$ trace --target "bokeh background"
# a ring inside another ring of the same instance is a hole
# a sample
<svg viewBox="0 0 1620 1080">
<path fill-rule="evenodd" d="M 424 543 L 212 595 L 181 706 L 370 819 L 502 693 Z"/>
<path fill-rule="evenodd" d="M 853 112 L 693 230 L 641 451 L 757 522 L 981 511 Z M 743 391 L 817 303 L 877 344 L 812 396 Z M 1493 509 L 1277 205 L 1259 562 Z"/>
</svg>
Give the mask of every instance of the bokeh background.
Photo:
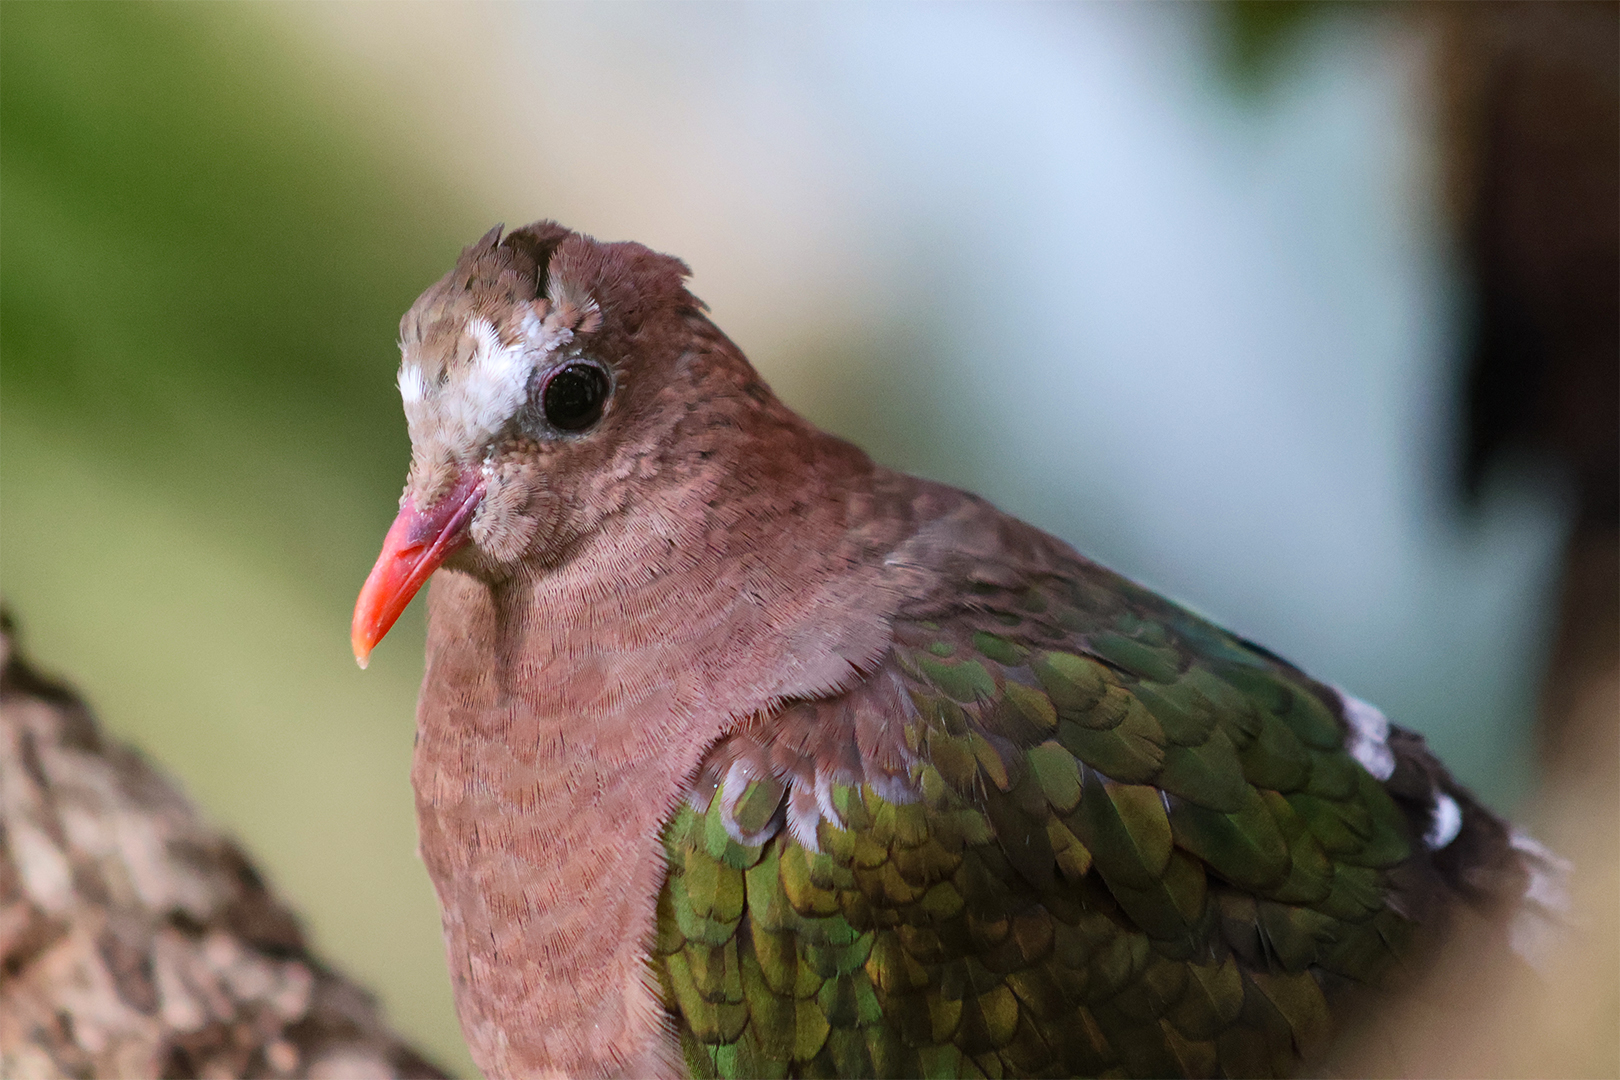
<svg viewBox="0 0 1620 1080">
<path fill-rule="evenodd" d="M 34 656 L 82 687 L 110 729 L 141 746 L 256 855 L 332 959 L 378 990 L 395 1022 L 453 1069 L 472 1075 L 453 1017 L 431 890 L 416 857 L 408 771 L 423 631 L 413 609 L 361 674 L 347 650 L 349 610 L 394 510 L 409 452 L 392 380 L 398 315 L 488 226 L 552 217 L 605 239 L 637 239 L 688 260 L 696 292 L 789 404 L 896 466 L 969 488 L 1372 701 L 1428 738 L 1459 775 L 1501 811 L 1546 816 L 1537 785 L 1572 760 L 1609 791 L 1611 699 L 1581 697 L 1590 679 L 1613 691 L 1614 5 L 1552 5 L 1561 15 L 1282 4 L 1013 6 L 56 5 L 7 2 L 0 28 L 0 585 Z M 1606 793 L 1585 831 L 1613 847 Z"/>
</svg>

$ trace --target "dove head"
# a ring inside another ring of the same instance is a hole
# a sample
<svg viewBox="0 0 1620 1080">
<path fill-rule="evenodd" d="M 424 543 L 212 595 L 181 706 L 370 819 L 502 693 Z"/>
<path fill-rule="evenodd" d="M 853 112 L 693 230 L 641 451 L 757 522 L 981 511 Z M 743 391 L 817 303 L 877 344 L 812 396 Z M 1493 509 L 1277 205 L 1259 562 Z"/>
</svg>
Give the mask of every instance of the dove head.
<svg viewBox="0 0 1620 1080">
<path fill-rule="evenodd" d="M 399 386 L 412 445 L 412 464 L 398 514 L 356 606 L 351 642 L 361 666 L 433 570 L 445 564 L 493 582 L 557 564 L 607 516 L 623 509 L 652 481 L 644 464 L 649 447 L 669 440 L 671 427 L 686 411 L 669 394 L 700 314 L 702 305 L 685 289 L 686 265 L 634 243 L 603 244 L 551 222 L 539 222 L 502 237 L 499 226 L 462 252 L 454 268 L 419 298 L 401 321 Z M 751 382 L 758 383 L 739 354 L 727 350 Z"/>
</svg>

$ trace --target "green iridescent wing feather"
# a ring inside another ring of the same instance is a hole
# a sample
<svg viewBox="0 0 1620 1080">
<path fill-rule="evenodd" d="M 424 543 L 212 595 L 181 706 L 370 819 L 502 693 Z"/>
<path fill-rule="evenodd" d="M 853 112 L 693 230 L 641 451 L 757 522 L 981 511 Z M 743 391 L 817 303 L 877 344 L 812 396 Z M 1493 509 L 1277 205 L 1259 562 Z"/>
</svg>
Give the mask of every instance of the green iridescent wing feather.
<svg viewBox="0 0 1620 1080">
<path fill-rule="evenodd" d="M 1048 1076 L 1269 1075 L 1290 1073 L 1329 1033 L 1328 988 L 1379 981 L 1412 929 L 1388 903 L 1387 871 L 1409 855 L 1409 825 L 1388 794 L 1344 749 L 1344 725 L 1325 690 L 1269 655 L 1114 575 L 1089 567 L 1018 593 L 984 586 L 943 617 L 899 623 L 889 664 L 915 707 L 868 721 L 902 726 L 915 802 L 890 802 L 872 784 L 834 783 L 813 851 L 778 826 L 765 842 L 748 847 L 727 826 L 728 811 L 756 835 L 781 800 L 781 786 L 759 785 L 728 810 L 719 796 L 702 812 L 684 805 L 666 830 L 669 875 L 659 903 L 655 962 L 692 1076 Z"/>
</svg>

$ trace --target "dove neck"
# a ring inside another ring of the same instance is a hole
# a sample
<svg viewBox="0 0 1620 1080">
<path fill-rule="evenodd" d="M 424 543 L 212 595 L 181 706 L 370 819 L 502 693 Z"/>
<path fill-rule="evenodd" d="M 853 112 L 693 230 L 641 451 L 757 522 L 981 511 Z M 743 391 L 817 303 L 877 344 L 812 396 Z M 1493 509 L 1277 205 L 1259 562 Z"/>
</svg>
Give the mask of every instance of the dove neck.
<svg viewBox="0 0 1620 1080">
<path fill-rule="evenodd" d="M 878 662 L 890 643 L 882 556 L 905 526 L 889 489 L 905 485 L 850 446 L 799 423 L 707 463 L 661 501 L 610 516 L 562 567 L 492 586 L 461 573 L 438 574 L 431 592 L 429 641 L 414 770 L 423 857 L 439 891 L 458 1007 L 473 1056 L 486 1074 L 657 1075 L 681 1071 L 648 963 L 664 866 L 661 831 L 708 750 L 726 731 L 790 698 L 822 696 L 850 686 Z"/>
</svg>

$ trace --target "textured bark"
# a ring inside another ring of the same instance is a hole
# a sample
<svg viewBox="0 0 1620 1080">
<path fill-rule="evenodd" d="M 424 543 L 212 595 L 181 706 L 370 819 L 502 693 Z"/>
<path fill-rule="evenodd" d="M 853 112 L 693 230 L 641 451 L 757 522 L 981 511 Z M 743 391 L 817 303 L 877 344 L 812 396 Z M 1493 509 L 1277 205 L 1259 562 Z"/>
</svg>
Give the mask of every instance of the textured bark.
<svg viewBox="0 0 1620 1080">
<path fill-rule="evenodd" d="M 292 911 L 274 895 L 240 847 L 206 823 L 171 781 L 133 750 L 102 735 L 85 703 L 69 687 L 43 678 L 19 655 L 10 617 L 0 616 L 0 969 L 0 1077 L 441 1077 L 445 1075 L 386 1026 L 371 995 L 311 955 Z"/>
</svg>

